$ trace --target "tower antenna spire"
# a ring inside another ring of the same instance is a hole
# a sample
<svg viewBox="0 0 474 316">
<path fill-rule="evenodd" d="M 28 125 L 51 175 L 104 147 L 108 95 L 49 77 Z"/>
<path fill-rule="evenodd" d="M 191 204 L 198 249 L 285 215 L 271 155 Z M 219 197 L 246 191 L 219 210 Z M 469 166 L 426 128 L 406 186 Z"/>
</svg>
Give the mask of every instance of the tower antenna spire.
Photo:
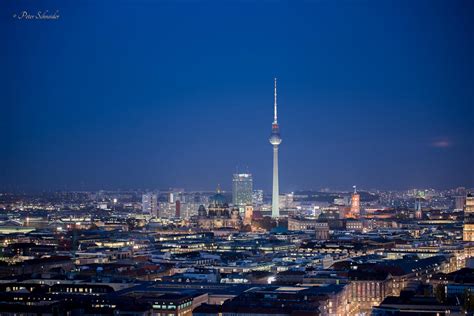
<svg viewBox="0 0 474 316">
<path fill-rule="evenodd" d="M 274 81 L 274 122 L 272 123 L 277 124 L 277 79 L 275 76 Z"/>
</svg>

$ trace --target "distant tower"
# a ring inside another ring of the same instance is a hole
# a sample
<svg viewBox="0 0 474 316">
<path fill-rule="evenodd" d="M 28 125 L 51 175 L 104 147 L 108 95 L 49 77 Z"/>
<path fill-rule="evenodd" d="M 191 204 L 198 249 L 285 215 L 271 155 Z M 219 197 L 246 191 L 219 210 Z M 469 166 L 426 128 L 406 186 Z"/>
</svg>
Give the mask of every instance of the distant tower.
<svg viewBox="0 0 474 316">
<path fill-rule="evenodd" d="M 415 198 L 415 218 L 418 219 L 422 219 L 423 214 L 422 213 L 422 196 L 418 193 L 416 197 Z"/>
<path fill-rule="evenodd" d="M 178 199 L 175 203 L 175 217 L 177 218 L 181 218 L 181 201 L 179 200 Z"/>
<path fill-rule="evenodd" d="M 272 131 L 271 136 L 269 140 L 273 147 L 273 178 L 272 201 L 272 217 L 279 217 L 279 189 L 278 166 L 278 147 L 282 141 L 279 131 L 279 127 L 277 119 L 277 80 L 275 77 L 274 82 L 274 119 L 272 125 Z"/>
<path fill-rule="evenodd" d="M 351 201 L 351 208 L 350 212 L 352 217 L 356 218 L 359 217 L 360 213 L 360 194 L 357 193 L 356 187 L 354 184 L 353 189 L 354 187 L 354 193 L 352 194 Z"/>
</svg>

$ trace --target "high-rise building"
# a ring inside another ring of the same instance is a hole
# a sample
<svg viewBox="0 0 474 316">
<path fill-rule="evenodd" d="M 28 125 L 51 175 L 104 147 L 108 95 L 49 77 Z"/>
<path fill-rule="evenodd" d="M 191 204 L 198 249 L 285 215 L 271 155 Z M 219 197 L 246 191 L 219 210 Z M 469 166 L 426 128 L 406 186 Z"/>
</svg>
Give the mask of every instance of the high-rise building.
<svg viewBox="0 0 474 316">
<path fill-rule="evenodd" d="M 233 202 L 234 206 L 241 207 L 252 204 L 253 186 L 253 182 L 252 175 L 248 173 L 239 173 L 233 175 L 232 190 Z"/>
<path fill-rule="evenodd" d="M 272 125 L 272 132 L 269 141 L 273 147 L 273 177 L 272 200 L 272 217 L 280 217 L 279 208 L 279 186 L 278 155 L 278 146 L 281 144 L 282 140 L 280 136 L 279 127 L 277 117 L 277 80 L 275 77 L 274 82 L 274 119 Z"/>
<path fill-rule="evenodd" d="M 157 195 L 153 193 L 147 193 L 142 195 L 142 212 L 146 214 L 155 215 L 157 215 L 157 209 L 158 211 L 157 204 L 158 206 L 157 199 Z"/>
<path fill-rule="evenodd" d="M 466 196 L 464 195 L 462 196 L 455 196 L 455 210 L 463 210 L 466 203 Z"/>
<path fill-rule="evenodd" d="M 168 193 L 168 202 L 170 203 L 174 203 L 178 200 L 181 202 L 186 202 L 184 198 L 185 197 L 184 190 L 183 188 L 169 188 Z"/>
<path fill-rule="evenodd" d="M 175 218 L 176 216 L 176 208 L 178 204 L 176 203 L 162 202 L 160 203 L 159 204 L 159 212 L 160 218 Z M 181 201 L 179 204 L 180 210 L 181 208 Z"/>
<path fill-rule="evenodd" d="M 254 190 L 253 193 L 252 203 L 255 205 L 262 205 L 263 203 L 263 190 Z"/>
<path fill-rule="evenodd" d="M 175 204 L 175 216 L 176 218 L 180 218 L 181 216 L 181 204 L 180 200 L 177 200 Z"/>
<path fill-rule="evenodd" d="M 284 194 L 280 195 L 279 201 L 279 205 L 281 209 L 293 208 L 294 206 L 294 194 L 292 193 L 287 193 L 289 194 Z"/>
</svg>

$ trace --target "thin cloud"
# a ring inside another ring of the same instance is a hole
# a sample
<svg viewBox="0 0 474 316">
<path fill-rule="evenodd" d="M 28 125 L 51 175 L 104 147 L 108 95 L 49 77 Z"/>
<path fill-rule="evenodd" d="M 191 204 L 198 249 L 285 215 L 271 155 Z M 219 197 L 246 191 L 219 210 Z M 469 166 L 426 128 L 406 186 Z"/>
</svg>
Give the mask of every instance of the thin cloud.
<svg viewBox="0 0 474 316">
<path fill-rule="evenodd" d="M 452 147 L 453 144 L 452 143 L 449 139 L 445 138 L 441 138 L 443 139 L 438 139 L 434 140 L 431 144 L 431 147 L 440 148 L 447 148 Z"/>
</svg>

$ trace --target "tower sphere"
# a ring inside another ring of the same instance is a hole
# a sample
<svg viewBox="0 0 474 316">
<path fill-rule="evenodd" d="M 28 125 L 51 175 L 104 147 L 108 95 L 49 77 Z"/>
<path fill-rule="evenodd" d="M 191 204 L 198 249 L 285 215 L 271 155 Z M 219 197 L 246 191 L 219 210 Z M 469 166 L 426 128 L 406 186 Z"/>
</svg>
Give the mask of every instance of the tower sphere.
<svg viewBox="0 0 474 316">
<path fill-rule="evenodd" d="M 269 141 L 272 145 L 276 146 L 281 144 L 282 140 L 279 134 L 280 133 L 272 133 L 270 138 Z"/>
</svg>

